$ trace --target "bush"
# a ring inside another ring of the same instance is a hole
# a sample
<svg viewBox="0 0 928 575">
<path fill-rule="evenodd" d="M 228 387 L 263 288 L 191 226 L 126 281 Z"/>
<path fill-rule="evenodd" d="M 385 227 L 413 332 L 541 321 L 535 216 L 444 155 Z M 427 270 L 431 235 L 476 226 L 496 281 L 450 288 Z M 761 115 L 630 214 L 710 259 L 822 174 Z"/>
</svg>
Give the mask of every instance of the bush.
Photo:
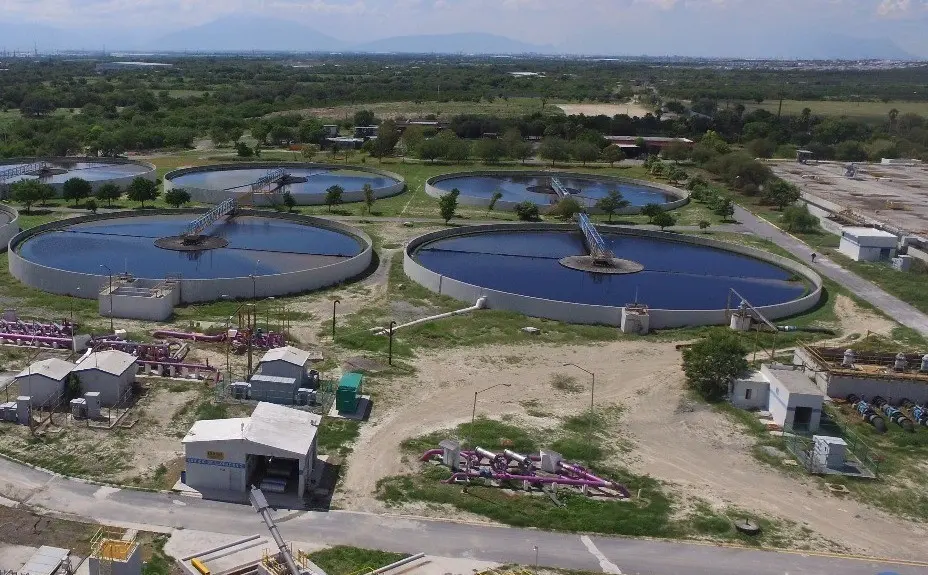
<svg viewBox="0 0 928 575">
<path fill-rule="evenodd" d="M 785 226 L 788 232 L 810 233 L 818 232 L 819 224 L 818 218 L 810 213 L 807 206 L 804 204 L 799 206 L 791 206 L 786 208 L 783 213 L 782 222 Z"/>
<path fill-rule="evenodd" d="M 556 217 L 566 219 L 571 219 L 577 214 L 584 212 L 584 208 L 576 198 L 572 197 L 565 197 L 558 201 L 558 202 L 548 213 Z"/>
<path fill-rule="evenodd" d="M 749 352 L 735 333 L 717 331 L 711 333 L 683 351 L 683 368 L 689 386 L 707 400 L 714 401 L 721 399 L 727 394 L 729 380 L 747 371 L 748 363 L 744 356 Z"/>
<path fill-rule="evenodd" d="M 540 214 L 538 206 L 530 201 L 526 200 L 516 205 L 514 210 L 519 219 L 523 221 L 536 221 L 540 219 Z"/>
</svg>

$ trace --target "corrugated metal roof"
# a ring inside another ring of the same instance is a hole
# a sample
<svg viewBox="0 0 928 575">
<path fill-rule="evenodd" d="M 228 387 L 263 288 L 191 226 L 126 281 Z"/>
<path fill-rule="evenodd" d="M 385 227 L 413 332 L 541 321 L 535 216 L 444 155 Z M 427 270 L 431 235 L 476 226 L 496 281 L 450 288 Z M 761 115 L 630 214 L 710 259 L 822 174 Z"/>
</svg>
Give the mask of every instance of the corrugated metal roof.
<svg viewBox="0 0 928 575">
<path fill-rule="evenodd" d="M 88 371 L 96 369 L 106 373 L 117 375 L 121 375 L 135 365 L 136 360 L 135 356 L 121 351 L 113 350 L 106 350 L 108 351 L 96 352 L 90 354 L 73 369 L 78 372 Z"/>
<path fill-rule="evenodd" d="M 310 450 L 322 418 L 315 414 L 271 403 L 261 402 L 256 407 L 250 418 L 196 421 L 182 443 L 241 440 L 291 454 L 295 458 L 303 458 Z"/>
<path fill-rule="evenodd" d="M 262 358 L 259 363 L 278 361 L 282 361 L 302 367 L 306 365 L 310 358 L 310 353 L 306 351 L 295 348 L 291 346 L 287 346 L 269 350 Z"/>
<path fill-rule="evenodd" d="M 68 549 L 59 548 L 48 546 L 41 546 L 18 572 L 23 575 L 52 575 L 61 565 L 62 560 L 70 554 Z"/>
<path fill-rule="evenodd" d="M 274 376 L 263 374 L 257 374 L 251 377 L 251 381 L 254 382 L 280 383 L 285 384 L 296 384 L 296 378 Z"/>
<path fill-rule="evenodd" d="M 16 378 L 28 377 L 31 375 L 41 375 L 54 380 L 60 381 L 64 380 L 71 371 L 75 368 L 75 364 L 56 358 L 49 358 L 32 364 L 17 375 Z"/>
</svg>

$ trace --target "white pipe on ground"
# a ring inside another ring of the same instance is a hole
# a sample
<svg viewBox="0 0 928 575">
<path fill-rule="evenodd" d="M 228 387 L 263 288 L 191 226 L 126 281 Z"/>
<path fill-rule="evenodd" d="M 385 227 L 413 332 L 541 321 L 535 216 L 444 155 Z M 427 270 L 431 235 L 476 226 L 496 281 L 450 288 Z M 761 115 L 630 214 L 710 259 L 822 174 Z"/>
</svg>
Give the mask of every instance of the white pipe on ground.
<svg viewBox="0 0 928 575">
<path fill-rule="evenodd" d="M 435 320 L 442 319 L 478 310 L 485 309 L 487 298 L 484 296 L 478 299 L 473 306 L 445 313 L 435 315 L 415 320 L 414 321 L 392 327 L 394 332 L 402 328 L 410 327 Z M 378 335 L 384 335 L 389 333 L 389 329 L 382 327 L 375 327 L 368 330 Z"/>
<path fill-rule="evenodd" d="M 413 555 L 370 572 L 369 575 L 380 575 L 394 569 L 412 562 L 416 561 L 425 557 L 425 553 L 418 553 Z"/>
</svg>

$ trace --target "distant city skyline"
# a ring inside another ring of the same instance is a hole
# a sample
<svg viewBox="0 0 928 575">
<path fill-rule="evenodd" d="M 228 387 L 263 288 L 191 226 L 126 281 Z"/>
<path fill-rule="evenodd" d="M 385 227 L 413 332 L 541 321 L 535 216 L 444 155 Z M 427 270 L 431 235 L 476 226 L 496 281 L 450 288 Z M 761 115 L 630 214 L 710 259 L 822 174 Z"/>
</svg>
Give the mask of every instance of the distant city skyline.
<svg viewBox="0 0 928 575">
<path fill-rule="evenodd" d="M 494 34 L 559 52 L 601 54 L 774 57 L 793 56 L 790 47 L 797 49 L 838 38 L 850 48 L 857 39 L 898 47 L 902 53 L 928 59 L 928 0 L 398 0 L 2 0 L 0 4 L 0 31 L 12 31 L 0 43 L 22 44 L 30 30 L 34 38 L 27 46 L 5 45 L 9 49 L 37 48 L 142 48 L 179 29 L 203 25 L 219 19 L 246 19 L 258 15 L 302 25 L 351 45 L 398 36 L 479 32 Z M 73 43 L 96 44 L 62 46 L 63 38 L 53 38 L 48 27 L 73 32 Z"/>
</svg>

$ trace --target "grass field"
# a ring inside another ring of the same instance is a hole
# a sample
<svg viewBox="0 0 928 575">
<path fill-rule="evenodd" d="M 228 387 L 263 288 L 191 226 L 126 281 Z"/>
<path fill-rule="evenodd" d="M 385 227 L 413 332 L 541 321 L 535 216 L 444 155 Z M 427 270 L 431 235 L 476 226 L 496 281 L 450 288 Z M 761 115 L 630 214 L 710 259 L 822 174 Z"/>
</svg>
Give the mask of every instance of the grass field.
<svg viewBox="0 0 928 575">
<path fill-rule="evenodd" d="M 432 115 L 443 121 L 460 114 L 493 115 L 503 117 L 514 117 L 539 112 L 554 115 L 563 115 L 563 111 L 557 107 L 557 103 L 549 102 L 542 108 L 542 101 L 538 98 L 515 98 L 503 99 L 499 98 L 491 102 L 453 101 L 440 102 L 434 101 L 413 102 L 409 101 L 350 105 L 302 109 L 275 113 L 271 115 L 294 113 L 314 115 L 324 119 L 337 121 L 351 118 L 358 110 L 371 110 L 379 119 L 387 119 L 399 117 L 414 118 L 422 118 Z"/>
<path fill-rule="evenodd" d="M 887 119 L 889 111 L 894 108 L 903 113 L 914 113 L 922 115 L 928 115 L 928 102 L 866 102 L 844 101 L 818 101 L 784 100 L 782 113 L 788 115 L 799 115 L 804 108 L 808 107 L 814 114 L 824 116 L 846 116 L 853 119 L 871 122 L 875 122 Z M 779 107 L 779 100 L 767 100 L 759 104 L 751 101 L 742 102 L 748 111 L 758 109 L 763 109 L 775 114 Z"/>
</svg>

